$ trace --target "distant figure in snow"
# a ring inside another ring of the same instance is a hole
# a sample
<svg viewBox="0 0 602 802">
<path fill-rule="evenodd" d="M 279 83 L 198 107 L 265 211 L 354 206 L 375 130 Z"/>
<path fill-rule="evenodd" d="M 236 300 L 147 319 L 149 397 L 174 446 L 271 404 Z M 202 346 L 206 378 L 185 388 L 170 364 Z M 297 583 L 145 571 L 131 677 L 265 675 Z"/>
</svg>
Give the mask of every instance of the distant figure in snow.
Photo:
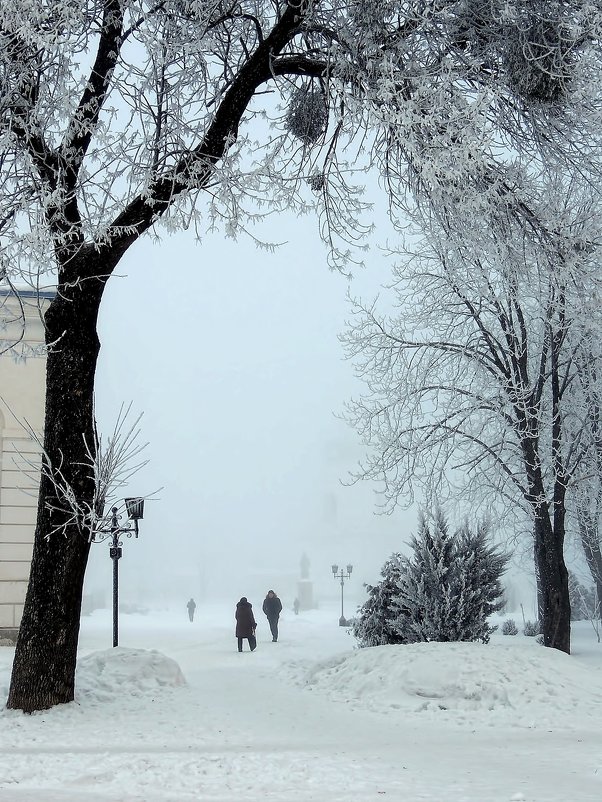
<svg viewBox="0 0 602 802">
<path fill-rule="evenodd" d="M 193 622 L 196 606 L 196 604 L 193 598 L 192 598 L 188 601 L 187 606 L 189 617 L 190 622 Z"/>
<path fill-rule="evenodd" d="M 254 651 L 256 647 L 256 642 L 255 631 L 257 625 L 253 614 L 252 605 L 248 602 L 247 598 L 243 596 L 237 604 L 235 616 L 236 620 L 236 629 L 235 633 L 238 640 L 238 651 L 243 652 L 243 639 L 246 638 L 249 644 L 250 650 Z"/>
<path fill-rule="evenodd" d="M 278 638 L 278 622 L 280 613 L 282 610 L 282 604 L 280 600 L 273 590 L 269 590 L 264 600 L 262 608 L 268 620 L 270 626 L 272 637 L 272 641 L 276 642 Z"/>
<path fill-rule="evenodd" d="M 298 598 L 295 598 L 293 604 L 294 615 L 298 615 L 299 611 L 299 606 L 300 606 Z"/>
</svg>

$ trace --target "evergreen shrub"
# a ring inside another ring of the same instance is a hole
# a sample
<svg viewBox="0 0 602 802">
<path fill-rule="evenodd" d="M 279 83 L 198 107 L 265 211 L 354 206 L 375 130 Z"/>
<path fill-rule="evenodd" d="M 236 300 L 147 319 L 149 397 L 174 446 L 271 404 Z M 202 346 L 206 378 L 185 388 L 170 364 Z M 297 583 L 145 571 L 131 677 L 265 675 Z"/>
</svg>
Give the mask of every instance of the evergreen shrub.
<svg viewBox="0 0 602 802">
<path fill-rule="evenodd" d="M 539 622 L 535 621 L 536 622 L 530 621 L 526 621 L 524 625 L 523 634 L 528 637 L 534 637 L 540 634 Z"/>
<path fill-rule="evenodd" d="M 513 619 L 508 619 L 503 622 L 502 629 L 502 635 L 518 635 L 518 630 L 517 625 Z"/>
<path fill-rule="evenodd" d="M 487 525 L 481 523 L 473 532 L 467 524 L 451 535 L 444 514 L 438 509 L 430 520 L 421 514 L 417 536 L 410 543 L 412 554 L 407 558 L 398 553 L 391 556 L 381 571 L 382 581 L 374 586 L 367 586 L 369 598 L 359 610 L 354 632 L 360 646 L 367 646 L 428 641 L 489 641 L 491 633 L 497 628 L 488 624 L 488 618 L 504 606 L 501 582 L 509 557 L 499 552 L 491 544 Z"/>
</svg>

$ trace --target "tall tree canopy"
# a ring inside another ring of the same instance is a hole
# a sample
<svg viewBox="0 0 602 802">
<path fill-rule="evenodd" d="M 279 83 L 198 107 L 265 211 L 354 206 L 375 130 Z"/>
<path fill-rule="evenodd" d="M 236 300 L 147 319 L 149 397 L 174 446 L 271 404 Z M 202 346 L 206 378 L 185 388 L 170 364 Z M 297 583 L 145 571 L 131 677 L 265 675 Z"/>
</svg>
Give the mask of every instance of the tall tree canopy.
<svg viewBox="0 0 602 802">
<path fill-rule="evenodd" d="M 540 223 L 545 222 L 545 235 L 535 237 L 518 223 L 513 212 L 480 220 L 464 219 L 464 226 L 451 229 L 437 221 L 421 220 L 428 229 L 410 264 L 406 260 L 396 269 L 395 296 L 400 312 L 390 317 L 379 314 L 375 305 L 355 304 L 356 318 L 344 339 L 367 390 L 348 407 L 349 420 L 362 433 L 370 449 L 361 475 L 384 480 L 385 506 L 411 499 L 414 487 L 419 484 L 430 498 L 442 492 L 474 502 L 486 500 L 501 512 L 527 512 L 533 529 L 537 573 L 540 581 L 544 644 L 570 651 L 570 617 L 567 574 L 563 554 L 569 493 L 573 493 L 573 507 L 585 510 L 579 486 L 590 488 L 599 471 L 598 419 L 591 406 L 598 396 L 600 312 L 600 203 L 588 188 L 542 174 L 532 186 L 530 207 Z"/>
<path fill-rule="evenodd" d="M 458 205 L 469 206 L 478 214 L 501 205 L 534 230 L 541 227 L 520 191 L 521 169 L 544 158 L 574 162 L 593 173 L 582 152 L 587 142 L 590 154 L 599 132 L 596 95 L 600 61 L 600 11 L 599 2 L 468 0 L 346 0 L 4 0 L 0 7 L 0 271 L 39 283 L 41 273 L 51 270 L 58 287 L 45 319 L 48 348 L 44 461 L 31 576 L 14 664 L 8 706 L 30 710 L 72 700 L 82 583 L 88 554 L 94 482 L 84 458 L 94 446 L 93 387 L 98 347 L 96 319 L 104 287 L 124 253 L 142 234 L 157 227 L 208 226 L 221 221 L 230 233 L 242 228 L 268 199 L 272 208 L 317 205 L 333 263 L 340 267 L 351 257 L 346 244 L 362 232 L 362 202 L 347 173 L 357 154 L 382 172 L 396 217 L 413 195 L 445 216 Z M 51 475 L 60 466 L 63 484 L 82 512 L 74 518 Z"/>
</svg>

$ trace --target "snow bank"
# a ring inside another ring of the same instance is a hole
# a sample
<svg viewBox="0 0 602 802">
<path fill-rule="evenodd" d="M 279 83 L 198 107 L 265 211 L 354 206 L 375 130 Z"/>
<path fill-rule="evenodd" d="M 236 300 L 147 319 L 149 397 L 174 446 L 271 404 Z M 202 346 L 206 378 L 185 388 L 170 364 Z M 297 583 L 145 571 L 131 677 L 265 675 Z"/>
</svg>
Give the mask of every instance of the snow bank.
<svg viewBox="0 0 602 802">
<path fill-rule="evenodd" d="M 463 643 L 421 643 L 404 646 L 382 646 L 363 649 L 319 663 L 307 670 L 301 681 L 308 689 L 327 694 L 330 698 L 379 713 L 398 713 L 443 718 L 465 725 L 471 721 L 498 726 L 501 720 L 520 726 L 530 726 L 561 721 L 566 725 L 568 713 L 582 727 L 588 719 L 596 726 L 602 711 L 602 679 L 569 656 L 533 643 L 520 647 L 493 644 Z"/>
<path fill-rule="evenodd" d="M 186 680 L 177 662 L 158 651 L 117 647 L 110 649 L 91 653 L 78 659 L 76 678 L 76 700 L 92 703 L 103 703 L 116 699 L 123 699 L 124 695 L 138 697 L 151 696 L 161 690 L 186 685 Z"/>
</svg>

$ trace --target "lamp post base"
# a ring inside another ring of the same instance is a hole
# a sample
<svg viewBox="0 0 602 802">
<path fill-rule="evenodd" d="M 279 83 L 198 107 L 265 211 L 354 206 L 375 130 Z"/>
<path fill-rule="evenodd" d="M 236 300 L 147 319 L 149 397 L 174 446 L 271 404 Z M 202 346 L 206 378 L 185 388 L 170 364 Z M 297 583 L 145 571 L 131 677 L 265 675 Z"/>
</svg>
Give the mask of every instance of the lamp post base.
<svg viewBox="0 0 602 802">
<path fill-rule="evenodd" d="M 344 616 L 341 616 L 339 619 L 339 626 L 348 626 L 348 623 Z"/>
</svg>

